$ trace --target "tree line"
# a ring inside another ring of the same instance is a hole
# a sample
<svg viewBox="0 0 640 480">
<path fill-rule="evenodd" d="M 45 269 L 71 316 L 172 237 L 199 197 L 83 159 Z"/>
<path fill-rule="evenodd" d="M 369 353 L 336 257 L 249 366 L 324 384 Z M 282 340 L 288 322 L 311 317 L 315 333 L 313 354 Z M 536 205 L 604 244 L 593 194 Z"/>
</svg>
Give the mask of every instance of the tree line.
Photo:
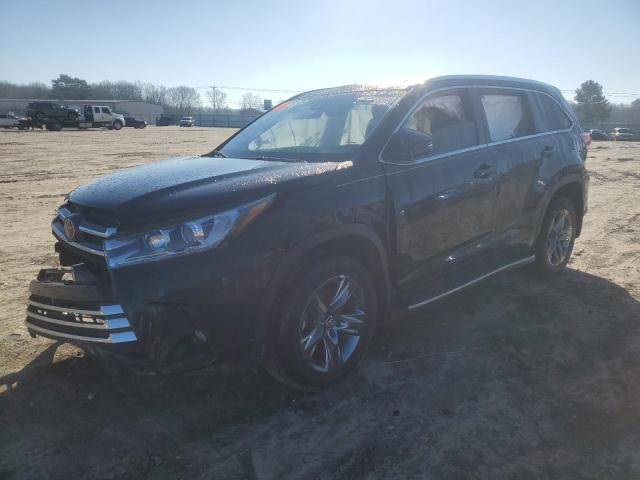
<svg viewBox="0 0 640 480">
<path fill-rule="evenodd" d="M 39 82 L 22 85 L 15 84 L 5 81 L 0 81 L 0 98 L 15 99 L 21 98 L 26 99 L 83 100 L 101 100 L 112 99 L 140 101 L 163 106 L 165 113 L 187 114 L 205 111 L 216 113 L 228 111 L 227 94 L 214 87 L 205 93 L 207 102 L 203 104 L 200 94 L 194 87 L 185 86 L 167 87 L 150 83 L 123 81 L 103 81 L 96 83 L 89 83 L 83 79 L 62 74 L 51 82 L 51 86 Z M 640 124 L 640 99 L 634 100 L 630 106 L 610 103 L 603 93 L 603 86 L 594 80 L 587 80 L 576 89 L 573 106 L 580 120 L 586 123 L 602 123 L 613 117 L 619 122 L 621 118 L 630 119 L 631 123 Z M 258 112 L 262 110 L 262 99 L 253 93 L 249 92 L 243 95 L 240 106 L 242 111 Z"/>
<path fill-rule="evenodd" d="M 189 114 L 198 111 L 212 111 L 216 113 L 228 110 L 226 93 L 215 89 L 206 95 L 210 105 L 203 105 L 201 97 L 195 88 L 183 85 L 174 87 L 141 82 L 121 81 L 103 81 L 95 83 L 90 83 L 83 79 L 62 74 L 51 82 L 51 86 L 39 82 L 19 85 L 5 81 L 0 81 L 0 98 L 13 99 L 89 100 L 107 100 L 114 99 L 123 100 L 140 101 L 163 106 L 165 113 Z M 261 100 L 256 95 L 249 93 L 243 96 L 242 106 L 245 110 L 261 108 Z"/>
</svg>

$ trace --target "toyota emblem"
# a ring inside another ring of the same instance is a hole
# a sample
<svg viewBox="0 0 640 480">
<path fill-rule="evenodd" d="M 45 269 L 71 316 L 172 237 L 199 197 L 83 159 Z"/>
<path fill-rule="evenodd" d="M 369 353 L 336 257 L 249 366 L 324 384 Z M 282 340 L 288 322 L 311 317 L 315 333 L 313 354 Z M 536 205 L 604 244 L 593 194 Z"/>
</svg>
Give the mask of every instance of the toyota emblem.
<svg viewBox="0 0 640 480">
<path fill-rule="evenodd" d="M 76 226 L 74 222 L 71 218 L 66 218 L 64 221 L 64 231 L 67 238 L 72 241 L 75 240 L 76 234 L 77 236 L 77 231 Z"/>
</svg>

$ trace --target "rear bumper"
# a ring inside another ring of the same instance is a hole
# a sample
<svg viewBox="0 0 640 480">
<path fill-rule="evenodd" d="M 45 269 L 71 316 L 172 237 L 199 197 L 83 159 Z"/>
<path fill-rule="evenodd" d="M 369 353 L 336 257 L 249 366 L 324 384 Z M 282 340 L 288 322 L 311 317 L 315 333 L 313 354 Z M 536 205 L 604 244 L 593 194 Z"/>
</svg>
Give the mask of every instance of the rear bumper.
<svg viewBox="0 0 640 480">
<path fill-rule="evenodd" d="M 41 336 L 67 342 L 83 347 L 88 346 L 98 346 L 119 351 L 138 350 L 138 339 L 121 305 L 117 303 L 109 285 L 97 282 L 78 266 L 72 268 L 55 268 L 44 269 L 39 272 L 37 279 L 32 281 L 29 288 L 30 293 L 25 322 L 27 328 L 32 336 Z"/>
</svg>

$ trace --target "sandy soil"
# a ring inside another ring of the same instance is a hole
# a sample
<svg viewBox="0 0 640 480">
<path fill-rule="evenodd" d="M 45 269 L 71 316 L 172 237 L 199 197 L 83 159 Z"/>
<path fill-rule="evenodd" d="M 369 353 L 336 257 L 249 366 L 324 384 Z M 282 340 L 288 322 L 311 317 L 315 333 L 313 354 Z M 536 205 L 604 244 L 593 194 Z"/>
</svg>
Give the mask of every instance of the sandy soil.
<svg viewBox="0 0 640 480">
<path fill-rule="evenodd" d="M 575 478 L 623 479 L 640 478 L 640 144 L 594 143 L 587 162 L 592 174 L 589 212 L 567 273 L 549 284 L 519 271 L 497 276 L 382 330 L 362 368 L 340 386 L 316 395 L 302 395 L 277 385 L 256 369 L 237 363 L 172 377 L 139 377 L 84 356 L 75 348 L 29 337 L 22 323 L 28 282 L 42 265 L 56 264 L 48 223 L 67 190 L 109 171 L 182 153 L 203 153 L 215 147 L 231 130 L 150 127 L 144 130 L 36 132 L 0 131 L 0 217 L 3 225 L 0 241 L 0 302 L 4 314 L 0 322 L 0 478 L 94 479 L 127 478 L 349 479 L 353 478 L 522 479 Z"/>
</svg>

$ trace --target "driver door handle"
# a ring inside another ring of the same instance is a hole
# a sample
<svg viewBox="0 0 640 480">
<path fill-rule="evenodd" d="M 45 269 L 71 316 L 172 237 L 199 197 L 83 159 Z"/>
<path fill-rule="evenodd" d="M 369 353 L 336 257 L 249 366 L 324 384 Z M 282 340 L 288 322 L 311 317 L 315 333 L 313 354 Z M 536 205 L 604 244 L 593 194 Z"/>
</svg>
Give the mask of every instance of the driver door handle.
<svg viewBox="0 0 640 480">
<path fill-rule="evenodd" d="M 492 165 L 488 165 L 484 164 L 486 165 L 482 165 L 475 170 L 473 174 L 473 177 L 477 179 L 486 179 L 494 175 L 495 170 L 493 166 Z"/>
</svg>

